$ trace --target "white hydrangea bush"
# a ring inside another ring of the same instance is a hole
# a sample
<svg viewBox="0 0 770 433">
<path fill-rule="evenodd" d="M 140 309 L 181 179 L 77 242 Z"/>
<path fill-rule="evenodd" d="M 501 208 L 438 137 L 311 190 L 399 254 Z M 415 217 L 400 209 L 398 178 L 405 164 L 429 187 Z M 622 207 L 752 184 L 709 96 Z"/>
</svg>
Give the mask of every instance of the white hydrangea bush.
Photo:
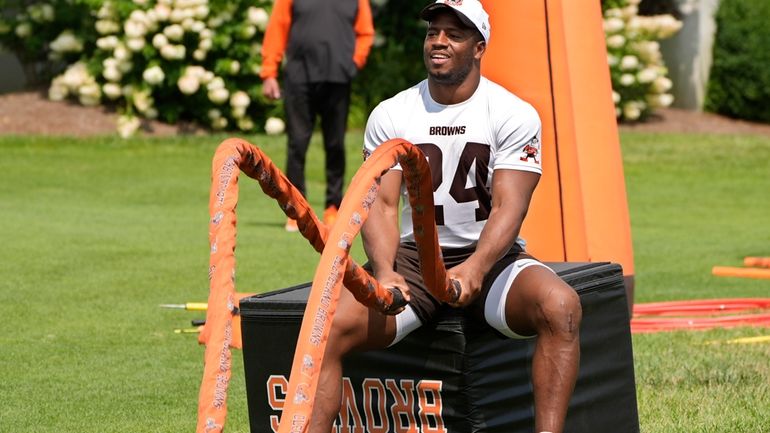
<svg viewBox="0 0 770 433">
<path fill-rule="evenodd" d="M 261 45 L 273 0 L 102 0 L 99 7 L 90 9 L 91 26 L 77 30 L 81 33 L 91 34 L 92 46 L 87 51 L 75 30 L 65 30 L 47 45 L 51 52 L 80 53 L 79 59 L 51 81 L 49 97 L 55 100 L 74 99 L 85 105 L 114 104 L 122 115 L 117 126 L 121 136 L 130 136 L 140 128 L 142 119 L 159 119 L 173 124 L 182 119 L 206 125 L 215 130 L 239 130 L 247 132 L 269 131 L 277 134 L 283 132 L 282 121 L 271 118 L 280 112 L 280 106 L 263 98 L 259 76 L 261 61 Z M 42 2 L 40 8 L 48 10 Z"/>
<path fill-rule="evenodd" d="M 608 0 L 603 2 L 604 26 L 613 91 L 613 98 L 618 119 L 622 121 L 637 121 L 645 118 L 656 108 L 671 106 L 674 99 L 671 93 L 672 81 L 667 77 L 668 71 L 663 62 L 658 40 L 670 37 L 681 29 L 683 23 L 671 15 L 642 16 L 638 15 L 638 6 L 641 0 Z"/>
</svg>

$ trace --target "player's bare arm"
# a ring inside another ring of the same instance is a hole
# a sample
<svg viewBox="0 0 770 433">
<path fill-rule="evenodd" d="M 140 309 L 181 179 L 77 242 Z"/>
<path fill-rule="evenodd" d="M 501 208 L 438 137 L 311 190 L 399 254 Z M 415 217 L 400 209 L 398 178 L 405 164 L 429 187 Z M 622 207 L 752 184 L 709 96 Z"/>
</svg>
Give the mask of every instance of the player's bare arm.
<svg viewBox="0 0 770 433">
<path fill-rule="evenodd" d="M 410 299 L 408 287 L 403 277 L 397 273 L 393 269 L 400 238 L 400 230 L 398 221 L 400 193 L 402 178 L 402 172 L 398 170 L 392 170 L 382 176 L 379 193 L 371 209 L 368 217 L 361 231 L 364 249 L 374 272 L 375 277 L 382 286 L 389 287 L 396 287 L 400 289 L 407 301 Z"/>
<path fill-rule="evenodd" d="M 481 288 L 484 277 L 497 260 L 512 247 L 518 236 L 529 206 L 532 195 L 540 177 L 538 173 L 516 170 L 508 170 L 503 169 L 494 171 L 492 183 L 492 205 L 490 215 L 481 233 L 475 252 L 462 264 L 448 270 L 448 276 L 459 281 L 462 287 L 462 292 L 456 306 L 468 305 L 477 295 Z"/>
</svg>

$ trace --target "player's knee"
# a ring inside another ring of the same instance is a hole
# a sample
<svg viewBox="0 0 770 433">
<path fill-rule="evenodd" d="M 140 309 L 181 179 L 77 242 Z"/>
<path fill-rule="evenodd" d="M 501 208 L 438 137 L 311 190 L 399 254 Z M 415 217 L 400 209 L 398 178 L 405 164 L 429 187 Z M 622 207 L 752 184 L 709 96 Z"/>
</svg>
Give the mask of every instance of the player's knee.
<svg viewBox="0 0 770 433">
<path fill-rule="evenodd" d="M 539 305 L 540 313 L 540 318 L 538 330 L 541 335 L 544 332 L 570 340 L 576 338 L 579 332 L 579 328 L 582 317 L 582 309 L 579 297 L 573 289 L 565 285 L 560 285 L 550 289 L 546 294 Z"/>
</svg>

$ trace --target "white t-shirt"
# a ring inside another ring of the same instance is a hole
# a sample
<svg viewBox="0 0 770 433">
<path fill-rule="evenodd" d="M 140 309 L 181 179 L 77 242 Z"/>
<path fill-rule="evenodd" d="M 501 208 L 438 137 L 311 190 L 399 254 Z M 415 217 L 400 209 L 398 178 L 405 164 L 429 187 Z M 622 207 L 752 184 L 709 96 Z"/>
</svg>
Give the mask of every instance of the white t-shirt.
<svg viewBox="0 0 770 433">
<path fill-rule="evenodd" d="M 367 157 L 382 143 L 395 138 L 404 139 L 418 146 L 428 158 L 432 173 L 439 240 L 441 247 L 465 247 L 475 245 L 488 218 L 491 205 L 491 187 L 492 171 L 500 169 L 508 169 L 542 173 L 540 148 L 541 138 L 541 122 L 534 108 L 499 85 L 482 77 L 478 88 L 468 100 L 455 105 L 442 105 L 431 99 L 427 79 L 379 104 L 373 111 L 368 119 L 364 141 L 364 153 Z M 404 200 L 401 222 L 401 241 L 414 241 L 409 200 Z"/>
</svg>

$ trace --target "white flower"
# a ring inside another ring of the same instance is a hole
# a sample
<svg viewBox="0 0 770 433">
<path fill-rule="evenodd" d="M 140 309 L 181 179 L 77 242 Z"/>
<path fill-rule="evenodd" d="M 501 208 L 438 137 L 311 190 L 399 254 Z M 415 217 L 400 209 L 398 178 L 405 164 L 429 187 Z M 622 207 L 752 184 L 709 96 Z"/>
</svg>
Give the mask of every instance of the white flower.
<svg viewBox="0 0 770 433">
<path fill-rule="evenodd" d="M 79 88 L 79 100 L 82 105 L 89 106 L 94 106 L 99 105 L 101 96 L 101 89 L 99 85 L 95 82 L 91 82 L 83 85 Z"/>
<path fill-rule="evenodd" d="M 658 95 L 658 101 L 661 107 L 667 107 L 671 105 L 674 101 L 674 99 L 673 95 L 669 94 L 660 94 L 662 95 Z"/>
<path fill-rule="evenodd" d="M 654 108 L 668 107 L 673 103 L 674 97 L 670 94 L 657 94 L 655 95 L 648 95 L 646 99 L 649 105 Z"/>
<path fill-rule="evenodd" d="M 83 42 L 79 39 L 69 30 L 65 30 L 53 41 L 50 43 L 50 47 L 54 52 L 61 53 L 74 52 L 78 52 L 82 51 L 83 47 Z"/>
<path fill-rule="evenodd" d="M 202 61 L 206 59 L 207 53 L 206 51 L 200 49 L 196 49 L 193 53 L 193 58 L 198 61 Z"/>
<path fill-rule="evenodd" d="M 207 51 L 211 49 L 213 45 L 213 40 L 210 38 L 202 38 L 199 42 L 198 47 L 199 49 Z"/>
<path fill-rule="evenodd" d="M 622 8 L 621 13 L 624 18 L 630 18 L 638 15 L 638 7 L 634 4 L 630 4 L 624 8 Z"/>
<path fill-rule="evenodd" d="M 215 108 L 213 109 L 208 110 L 207 115 L 209 119 L 213 121 L 214 120 L 220 118 L 222 115 L 220 110 Z"/>
<path fill-rule="evenodd" d="M 123 75 L 117 67 L 106 67 L 102 72 L 102 76 L 107 80 L 111 82 L 117 82 L 121 80 Z"/>
<path fill-rule="evenodd" d="M 610 36 L 606 39 L 606 43 L 608 47 L 613 48 L 619 48 L 623 47 L 626 41 L 625 37 L 619 34 L 618 34 Z"/>
<path fill-rule="evenodd" d="M 233 118 L 238 119 L 245 117 L 246 113 L 246 108 L 244 107 L 233 107 L 231 110 L 231 114 Z"/>
<path fill-rule="evenodd" d="M 142 23 L 145 27 L 149 27 L 151 23 L 154 19 L 150 15 L 151 10 L 146 12 L 142 9 L 136 9 L 131 12 L 129 16 L 129 20 L 133 20 Z"/>
<path fill-rule="evenodd" d="M 277 135 L 283 133 L 285 129 L 285 124 L 283 120 L 275 117 L 271 117 L 266 120 L 265 127 L 264 126 L 265 132 L 269 135 Z"/>
<path fill-rule="evenodd" d="M 664 76 L 660 76 L 653 81 L 652 89 L 657 93 L 662 93 L 666 92 L 672 88 L 672 81 L 668 78 Z"/>
<path fill-rule="evenodd" d="M 105 36 L 97 39 L 96 43 L 97 47 L 101 49 L 106 51 L 108 50 L 112 50 L 118 45 L 119 41 L 116 35 L 110 35 L 109 36 Z"/>
<path fill-rule="evenodd" d="M 238 128 L 244 131 L 249 131 L 253 129 L 255 125 L 254 124 L 253 120 L 248 117 L 242 117 L 238 119 L 237 124 Z"/>
<path fill-rule="evenodd" d="M 608 54 L 607 56 L 608 64 L 609 66 L 613 66 L 617 65 L 619 61 L 617 57 L 611 54 Z"/>
<path fill-rule="evenodd" d="M 637 57 L 632 55 L 626 55 L 621 58 L 620 65 L 621 70 L 629 70 L 637 68 L 639 65 L 639 61 Z"/>
<path fill-rule="evenodd" d="M 209 89 L 207 97 L 208 96 L 209 100 L 215 104 L 220 105 L 226 102 L 229 97 L 229 93 L 227 89 L 223 88 L 212 89 L 214 90 Z"/>
<path fill-rule="evenodd" d="M 55 101 L 61 101 L 65 99 L 68 95 L 68 89 L 66 85 L 62 81 L 61 76 L 56 78 L 52 81 L 51 85 L 48 90 L 48 96 L 50 100 Z"/>
<path fill-rule="evenodd" d="M 112 20 L 104 19 L 102 20 L 96 20 L 95 27 L 98 33 L 104 35 L 117 33 L 120 29 L 120 24 Z"/>
<path fill-rule="evenodd" d="M 224 129 L 228 126 L 228 122 L 227 118 L 223 117 L 218 117 L 220 118 L 212 119 L 211 124 L 212 128 L 216 130 L 220 130 Z"/>
<path fill-rule="evenodd" d="M 620 94 L 617 92 L 613 90 L 612 93 L 612 97 L 614 104 L 618 104 L 620 102 L 621 98 Z"/>
<path fill-rule="evenodd" d="M 173 24 L 168 26 L 163 29 L 163 34 L 170 40 L 179 41 L 183 38 L 184 34 L 184 29 L 181 25 L 177 24 Z"/>
<path fill-rule="evenodd" d="M 628 102 L 623 107 L 623 114 L 626 119 L 633 120 L 637 120 L 641 115 L 641 111 L 637 104 L 632 102 Z"/>
<path fill-rule="evenodd" d="M 191 29 L 195 21 L 193 18 L 189 17 L 183 20 L 180 25 L 186 31 L 191 31 Z"/>
<path fill-rule="evenodd" d="M 158 33 L 153 36 L 152 43 L 152 45 L 157 49 L 161 49 L 165 46 L 169 44 L 168 38 L 162 33 Z"/>
<path fill-rule="evenodd" d="M 247 25 L 242 27 L 240 32 L 239 35 L 240 38 L 246 40 L 250 39 L 256 34 L 257 30 L 258 29 L 254 26 L 250 25 Z"/>
<path fill-rule="evenodd" d="M 194 21 L 190 29 L 192 32 L 199 33 L 206 29 L 206 24 L 202 21 Z"/>
<path fill-rule="evenodd" d="M 200 81 L 195 75 L 185 74 L 178 79 L 177 85 L 179 89 L 183 94 L 190 95 L 196 93 L 200 87 Z"/>
<path fill-rule="evenodd" d="M 127 47 L 132 51 L 137 52 L 143 49 L 146 43 L 144 38 L 129 38 L 126 42 Z"/>
<path fill-rule="evenodd" d="M 156 119 L 158 116 L 158 110 L 154 107 L 150 107 L 143 113 L 146 118 L 151 119 Z"/>
<path fill-rule="evenodd" d="M 644 83 L 644 84 L 652 82 L 658 78 L 658 74 L 656 69 L 648 67 L 637 73 L 637 79 L 640 83 Z"/>
<path fill-rule="evenodd" d="M 234 60 L 230 62 L 229 67 L 229 71 L 231 75 L 235 75 L 239 73 L 240 69 L 240 63 L 236 60 Z"/>
<path fill-rule="evenodd" d="M 81 62 L 77 62 L 69 67 L 68 68 L 61 77 L 62 83 L 72 90 L 77 89 L 92 78 L 88 72 L 85 64 Z"/>
<path fill-rule="evenodd" d="M 147 0 L 133 0 L 134 3 L 140 6 L 145 6 L 147 4 Z"/>
<path fill-rule="evenodd" d="M 142 75 L 144 81 L 153 86 L 157 85 L 162 83 L 165 78 L 165 75 L 161 67 L 156 65 L 146 69 L 145 70 Z"/>
<path fill-rule="evenodd" d="M 247 20 L 249 23 L 254 25 L 261 30 L 265 30 L 266 27 L 269 20 L 269 15 L 265 9 L 252 6 L 247 9 Z"/>
<path fill-rule="evenodd" d="M 194 9 L 193 16 L 194 17 L 200 20 L 202 20 L 208 17 L 210 10 L 208 6 L 204 5 L 199 5 Z"/>
<path fill-rule="evenodd" d="M 121 87 L 117 84 L 113 83 L 105 83 L 102 87 L 102 91 L 107 98 L 114 100 L 118 98 L 122 95 L 122 91 Z"/>
<path fill-rule="evenodd" d="M 620 80 L 620 84 L 624 86 L 629 86 L 633 85 L 636 81 L 634 75 L 626 73 L 621 76 Z"/>
<path fill-rule="evenodd" d="M 373 41 L 373 46 L 377 48 L 379 48 L 385 45 L 386 41 L 386 40 L 385 36 L 378 32 L 376 32 Z"/>
<path fill-rule="evenodd" d="M 25 22 L 24 22 L 20 24 L 15 28 L 15 34 L 20 38 L 24 38 L 28 37 L 31 33 L 32 29 L 30 24 Z"/>
<path fill-rule="evenodd" d="M 125 22 L 124 27 L 124 32 L 128 38 L 137 38 L 144 37 L 147 32 L 147 27 L 145 23 L 137 20 L 132 20 L 130 19 Z"/>
<path fill-rule="evenodd" d="M 117 67 L 119 71 L 123 74 L 130 72 L 133 67 L 133 63 L 128 60 L 124 60 L 117 63 Z"/>
<path fill-rule="evenodd" d="M 35 4 L 31 5 L 27 8 L 27 12 L 29 15 L 31 20 L 39 23 L 52 21 L 54 16 L 54 11 L 53 7 L 49 4 Z"/>
<path fill-rule="evenodd" d="M 113 56 L 119 61 L 125 61 L 129 60 L 132 54 L 131 53 L 127 48 L 127 47 L 121 44 L 117 44 L 119 45 L 114 48 Z"/>
<path fill-rule="evenodd" d="M 235 108 L 244 108 L 248 107 L 251 101 L 247 93 L 241 90 L 234 92 L 230 98 L 230 105 Z"/>
<path fill-rule="evenodd" d="M 168 60 L 180 60 L 184 58 L 186 50 L 184 45 L 173 45 L 169 44 L 162 47 L 160 51 L 162 57 Z"/>
<path fill-rule="evenodd" d="M 144 113 L 153 106 L 154 101 L 148 90 L 135 90 L 132 96 L 133 104 L 137 109 L 140 112 Z"/>
<path fill-rule="evenodd" d="M 259 64 L 252 64 L 251 67 L 251 71 L 254 75 L 259 76 L 261 72 L 261 65 Z"/>
<path fill-rule="evenodd" d="M 615 33 L 620 31 L 624 29 L 625 25 L 623 19 L 615 17 L 610 17 L 606 19 L 605 18 L 603 27 L 606 33 Z"/>
<path fill-rule="evenodd" d="M 157 21 L 168 21 L 170 16 L 171 10 L 168 5 L 159 3 L 154 6 L 153 10 Z"/>
<path fill-rule="evenodd" d="M 194 65 L 186 67 L 186 68 L 184 72 L 185 75 L 189 75 L 200 79 L 200 78 L 204 76 L 207 72 L 202 66 Z"/>
<path fill-rule="evenodd" d="M 117 126 L 118 134 L 123 138 L 127 138 L 135 134 L 141 125 L 141 121 L 138 117 L 129 115 L 121 115 L 117 121 Z"/>
<path fill-rule="evenodd" d="M 223 79 L 223 78 L 214 76 L 211 80 L 210 78 L 208 85 L 207 83 L 207 90 L 212 91 L 212 90 L 221 89 L 225 88 L 225 83 Z"/>
<path fill-rule="evenodd" d="M 613 9 L 609 9 L 605 12 L 605 16 L 608 17 L 620 17 L 622 16 L 622 12 L 620 9 L 616 8 L 611 8 Z"/>
<path fill-rule="evenodd" d="M 185 10 L 177 8 L 175 8 L 171 10 L 169 17 L 169 21 L 173 22 L 174 23 L 181 23 L 185 18 L 189 16 L 187 12 Z"/>
</svg>

